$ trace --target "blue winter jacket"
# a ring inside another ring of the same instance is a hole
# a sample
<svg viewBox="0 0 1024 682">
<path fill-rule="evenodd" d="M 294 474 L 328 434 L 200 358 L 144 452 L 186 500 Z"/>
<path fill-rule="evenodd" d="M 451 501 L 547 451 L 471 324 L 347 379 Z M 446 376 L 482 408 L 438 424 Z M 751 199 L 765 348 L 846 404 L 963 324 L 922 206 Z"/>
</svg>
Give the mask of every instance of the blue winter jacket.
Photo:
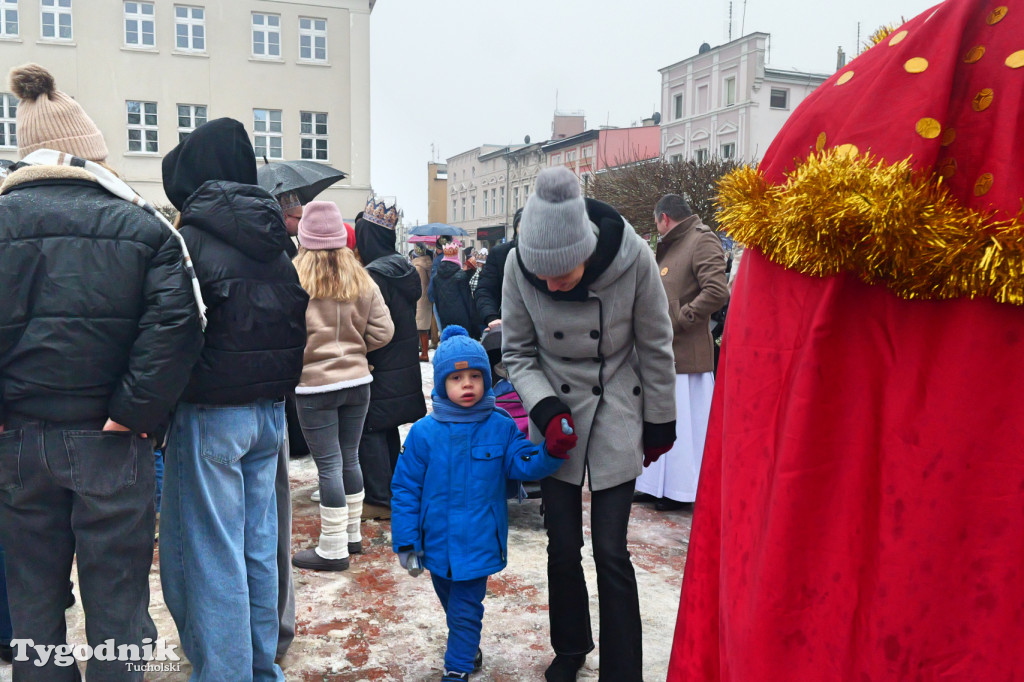
<svg viewBox="0 0 1024 682">
<path fill-rule="evenodd" d="M 549 455 L 545 447 L 533 445 L 517 428 L 513 419 L 496 410 L 485 421 L 465 423 L 441 422 L 427 416 L 414 424 L 407 438 L 392 481 L 392 526 L 393 548 L 410 547 L 424 552 L 423 565 L 434 574 L 456 581 L 472 580 L 502 571 L 507 563 L 508 517 L 506 495 L 506 480 L 539 480 L 556 471 L 563 461 Z"/>
</svg>

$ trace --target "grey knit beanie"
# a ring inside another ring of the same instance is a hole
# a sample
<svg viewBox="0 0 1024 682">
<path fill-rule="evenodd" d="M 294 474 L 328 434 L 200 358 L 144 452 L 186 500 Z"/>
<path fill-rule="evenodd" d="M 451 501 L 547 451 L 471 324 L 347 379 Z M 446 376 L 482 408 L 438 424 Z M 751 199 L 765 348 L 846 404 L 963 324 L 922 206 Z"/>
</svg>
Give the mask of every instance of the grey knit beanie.
<svg viewBox="0 0 1024 682">
<path fill-rule="evenodd" d="M 559 166 L 542 170 L 537 176 L 534 194 L 529 197 L 523 213 L 517 247 L 527 269 L 535 275 L 549 277 L 564 275 L 586 261 L 596 249 L 597 238 L 591 227 L 577 177 L 565 167 Z"/>
</svg>

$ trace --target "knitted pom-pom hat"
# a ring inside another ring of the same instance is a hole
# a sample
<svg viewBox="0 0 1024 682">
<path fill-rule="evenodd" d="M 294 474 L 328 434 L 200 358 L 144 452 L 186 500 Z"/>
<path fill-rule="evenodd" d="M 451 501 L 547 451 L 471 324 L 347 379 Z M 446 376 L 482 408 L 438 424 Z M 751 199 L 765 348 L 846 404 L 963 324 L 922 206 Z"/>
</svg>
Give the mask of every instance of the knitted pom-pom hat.
<svg viewBox="0 0 1024 682">
<path fill-rule="evenodd" d="M 517 248 L 527 269 L 536 275 L 546 277 L 559 276 L 570 272 L 589 258 L 596 248 L 597 238 L 591 226 L 580 190 L 578 178 L 565 167 L 560 166 L 542 170 L 537 176 L 534 194 L 528 198 L 523 214 Z"/>
<path fill-rule="evenodd" d="M 485 392 L 492 387 L 490 367 L 486 352 L 481 344 L 469 336 L 466 329 L 458 325 L 448 325 L 442 332 L 440 342 L 433 358 L 435 388 L 440 387 L 440 394 L 444 395 L 444 383 L 450 373 L 469 369 L 478 370 L 483 374 Z"/>
</svg>

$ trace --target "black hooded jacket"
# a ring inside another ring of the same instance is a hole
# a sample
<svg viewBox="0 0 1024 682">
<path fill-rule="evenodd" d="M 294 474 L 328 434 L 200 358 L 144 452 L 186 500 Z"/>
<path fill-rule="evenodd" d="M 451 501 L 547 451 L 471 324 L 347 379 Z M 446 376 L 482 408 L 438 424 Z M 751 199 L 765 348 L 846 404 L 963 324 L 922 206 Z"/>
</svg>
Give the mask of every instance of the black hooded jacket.
<svg viewBox="0 0 1024 682">
<path fill-rule="evenodd" d="M 501 296 L 505 267 L 509 252 L 515 247 L 517 242 L 513 240 L 496 246 L 491 249 L 481 272 L 474 297 L 478 315 L 482 324 L 488 324 L 493 321 L 501 318 Z"/>
<path fill-rule="evenodd" d="M 246 134 L 240 124 L 209 127 L 225 118 L 198 128 L 164 160 L 164 186 L 191 187 L 190 179 L 177 176 L 191 166 L 193 151 L 201 159 L 210 146 L 222 145 L 238 151 L 237 172 L 228 164 L 221 164 L 218 174 L 229 176 L 223 179 L 207 179 L 188 196 L 181 208 L 180 230 L 189 249 L 209 313 L 205 345 L 182 397 L 185 402 L 207 404 L 244 404 L 263 398 L 280 398 L 294 390 L 300 376 L 306 336 L 305 313 L 308 298 L 285 251 L 288 238 L 279 204 L 269 193 L 255 185 L 231 181 L 232 177 L 248 178 L 248 167 L 256 168 L 252 148 L 237 141 Z"/>
<path fill-rule="evenodd" d="M 463 269 L 458 265 L 450 261 L 444 261 L 439 266 L 433 281 L 435 300 L 442 329 L 451 325 L 459 325 L 466 329 L 472 338 L 480 340 L 480 324 L 469 283 L 472 273 Z"/>
<path fill-rule="evenodd" d="M 355 227 L 357 247 L 360 257 L 371 277 L 380 289 L 396 329 L 392 340 L 384 347 L 367 354 L 367 359 L 372 368 L 371 400 L 366 420 L 366 430 L 384 430 L 415 421 L 426 415 L 419 360 L 419 343 L 415 317 L 417 304 L 422 292 L 419 273 L 409 261 L 394 250 L 395 232 L 369 221 L 358 219 Z"/>
</svg>

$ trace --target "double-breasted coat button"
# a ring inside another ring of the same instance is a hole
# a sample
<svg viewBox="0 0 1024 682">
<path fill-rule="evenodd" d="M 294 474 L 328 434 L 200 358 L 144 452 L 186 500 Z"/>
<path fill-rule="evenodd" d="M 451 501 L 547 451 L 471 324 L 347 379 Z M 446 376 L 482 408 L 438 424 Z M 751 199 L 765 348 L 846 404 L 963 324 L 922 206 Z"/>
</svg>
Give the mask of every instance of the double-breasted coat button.
<svg viewBox="0 0 1024 682">
<path fill-rule="evenodd" d="M 563 339 L 564 337 L 564 333 L 560 331 L 555 331 L 553 335 L 555 339 Z"/>
<path fill-rule="evenodd" d="M 560 388 L 563 393 L 569 393 L 570 391 L 570 386 L 567 384 L 562 384 Z"/>
<path fill-rule="evenodd" d="M 633 394 L 639 396 L 641 393 L 641 387 L 637 386 L 633 388 Z"/>
<path fill-rule="evenodd" d="M 601 395 L 602 391 L 603 390 L 599 387 L 594 386 L 592 390 L 593 394 L 597 396 Z"/>
<path fill-rule="evenodd" d="M 592 330 L 590 333 L 590 337 L 595 340 L 599 338 L 601 333 L 597 330 Z"/>
</svg>

